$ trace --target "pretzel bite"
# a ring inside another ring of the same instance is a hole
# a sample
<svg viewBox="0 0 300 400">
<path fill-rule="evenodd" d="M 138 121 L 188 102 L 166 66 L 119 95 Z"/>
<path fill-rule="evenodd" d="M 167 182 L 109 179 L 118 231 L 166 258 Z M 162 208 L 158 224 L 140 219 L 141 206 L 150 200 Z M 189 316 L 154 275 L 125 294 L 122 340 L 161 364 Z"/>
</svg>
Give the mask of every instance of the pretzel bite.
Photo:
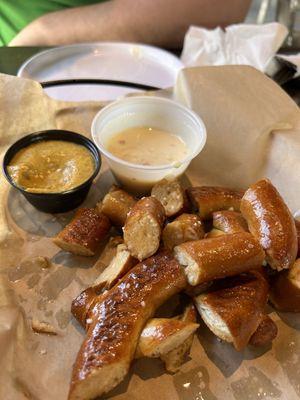
<svg viewBox="0 0 300 400">
<path fill-rule="evenodd" d="M 117 251 L 115 256 L 107 267 L 103 271 L 93 284 L 93 288 L 109 289 L 126 273 L 136 264 L 137 264 L 137 260 L 132 257 L 125 244 L 119 244 L 117 247 Z"/>
<path fill-rule="evenodd" d="M 279 193 L 269 180 L 264 179 L 252 185 L 245 193 L 241 202 L 241 211 L 248 224 L 250 231 L 260 243 L 266 253 L 266 259 L 269 265 L 275 270 L 280 271 L 283 269 L 288 269 L 294 263 L 297 253 L 297 234 L 294 220 L 288 208 Z"/>
<path fill-rule="evenodd" d="M 167 224 L 164 229 L 162 234 L 162 238 L 164 247 L 172 251 L 174 247 L 180 244 L 188 241 L 202 239 L 205 233 L 202 223 L 200 219 L 197 215 L 191 214 L 182 214 L 173 221 Z"/>
<path fill-rule="evenodd" d="M 164 179 L 156 184 L 152 187 L 151 195 L 161 202 L 165 210 L 166 217 L 171 217 L 177 215 L 182 212 L 187 210 L 188 206 L 187 199 L 184 191 L 181 185 L 177 179 L 171 180 Z"/>
<path fill-rule="evenodd" d="M 104 214 L 111 220 L 114 225 L 119 226 L 124 226 L 126 219 L 127 215 L 131 208 L 135 205 L 136 201 L 132 196 L 123 190 L 119 188 L 113 187 L 105 196 L 102 201 L 102 202 L 97 205 Z"/>
<path fill-rule="evenodd" d="M 224 235 L 225 233 L 222 231 L 218 229 L 213 228 L 213 229 L 205 234 L 205 238 L 212 238 Z"/>
<path fill-rule="evenodd" d="M 96 292 L 93 287 L 89 287 L 79 294 L 72 302 L 71 308 L 71 312 L 78 322 L 84 327 L 86 326 L 86 322 L 89 310 L 91 309 L 94 304 L 98 299 L 97 293 Z"/>
<path fill-rule="evenodd" d="M 270 301 L 276 309 L 280 311 L 293 312 L 300 312 L 300 259 L 297 259 L 293 265 L 288 271 L 284 271 L 274 276 L 271 281 Z"/>
<path fill-rule="evenodd" d="M 194 332 L 184 340 L 183 343 L 167 353 L 161 355 L 161 359 L 165 362 L 165 367 L 168 372 L 175 373 L 180 367 L 184 362 L 186 357 L 189 353 L 193 342 L 195 332 Z M 186 322 L 192 323 L 196 324 L 197 319 L 196 316 L 196 310 L 193 304 L 189 304 L 186 308 L 182 316 L 181 317 L 181 321 Z"/>
<path fill-rule="evenodd" d="M 92 286 L 86 289 L 78 296 L 73 300 L 71 310 L 73 315 L 81 325 L 85 327 L 89 312 L 96 301 L 100 301 L 98 295 L 102 294 L 104 291 L 109 289 L 131 269 L 138 261 L 132 257 L 124 244 L 118 244 L 116 254 L 112 259 L 108 266 L 103 271 L 97 279 L 93 282 Z"/>
<path fill-rule="evenodd" d="M 109 289 L 131 269 L 138 261 L 132 257 L 124 244 L 119 244 L 117 247 L 117 251 L 110 263 L 103 271 L 97 279 L 93 282 L 92 286 L 86 289 L 78 296 L 73 300 L 71 310 L 73 315 L 81 325 L 85 327 L 89 312 L 96 301 L 100 301 L 99 295 L 103 293 L 104 291 Z"/>
<path fill-rule="evenodd" d="M 264 315 L 262 320 L 257 329 L 253 334 L 250 339 L 249 344 L 256 347 L 260 347 L 265 346 L 269 344 L 276 338 L 278 331 L 277 325 L 275 323 L 268 315 Z"/>
<path fill-rule="evenodd" d="M 295 223 L 297 235 L 298 247 L 298 252 L 297 257 L 300 257 L 300 221 L 295 219 Z"/>
<path fill-rule="evenodd" d="M 202 293 L 207 292 L 213 283 L 213 281 L 209 281 L 211 282 L 207 282 L 194 286 L 188 285 L 186 289 L 185 288 L 185 292 L 188 296 L 193 297 L 197 296 Z"/>
<path fill-rule="evenodd" d="M 79 255 L 88 256 L 93 256 L 99 243 L 104 239 L 111 227 L 110 221 L 103 213 L 98 213 L 95 209 L 89 208 L 78 209 L 73 219 L 53 240 L 54 243 L 63 250 Z"/>
<path fill-rule="evenodd" d="M 110 264 L 110 263 L 117 253 L 117 249 L 119 244 L 124 244 L 124 242 L 123 237 L 119 236 L 113 236 L 109 238 L 109 239 L 103 250 L 102 250 L 100 255 L 97 261 L 94 265 L 96 269 L 100 268 L 103 269 L 103 265 L 105 267 Z"/>
<path fill-rule="evenodd" d="M 159 357 L 165 362 L 167 371 L 174 372 L 183 364 L 186 355 L 190 349 L 194 334 L 199 325 L 196 322 L 196 313 L 193 305 L 189 305 L 181 316 L 173 318 L 153 318 L 148 321 L 140 336 L 135 354 L 135 358 L 145 357 Z M 72 304 L 72 314 L 85 329 L 89 329 L 88 328 L 93 319 L 87 317 L 91 309 L 96 303 L 101 301 L 102 297 L 97 295 L 92 288 L 88 288 L 75 299 Z"/>
<path fill-rule="evenodd" d="M 243 232 L 248 231 L 247 223 L 243 217 L 239 212 L 228 210 L 224 210 L 218 211 L 212 213 L 213 223 L 213 228 L 223 231 L 225 233 L 232 233 Z"/>
<path fill-rule="evenodd" d="M 187 242 L 175 247 L 174 252 L 176 258 L 180 264 L 186 267 L 185 271 L 189 284 L 193 286 L 213 280 L 230 276 L 245 272 L 251 269 L 259 268 L 262 264 L 265 256 L 261 247 L 251 234 L 246 232 L 224 235 L 217 237 L 194 241 Z"/>
<path fill-rule="evenodd" d="M 185 308 L 183 315 L 173 318 L 154 318 L 149 320 L 142 332 L 139 339 L 136 351 L 135 358 L 146 357 L 159 357 L 165 362 L 166 370 L 170 372 L 176 372 L 184 362 L 186 356 L 189 351 L 193 341 L 194 333 L 199 326 L 196 322 L 196 312 L 194 306 L 191 304 Z M 97 295 L 95 287 L 90 287 L 81 293 L 77 298 L 73 300 L 71 310 L 73 315 L 82 326 L 87 330 L 92 320 L 89 315 L 96 303 L 101 301 L 102 297 Z"/>
<path fill-rule="evenodd" d="M 194 302 L 204 322 L 213 333 L 221 339 L 225 341 L 233 344 L 238 351 L 243 349 L 248 343 L 251 337 L 257 329 L 263 318 L 268 296 L 268 284 L 261 274 L 256 274 L 252 272 L 244 276 L 241 276 L 233 280 L 232 284 L 225 288 L 213 291 L 207 294 L 202 294 L 194 298 Z"/>
<path fill-rule="evenodd" d="M 230 209 L 237 211 L 239 211 L 240 207 L 240 202 L 244 192 L 221 187 L 217 187 L 203 186 L 201 187 L 192 187 L 187 189 L 187 194 L 193 206 L 198 210 L 199 216 L 203 219 L 208 219 L 212 217 L 212 213 L 215 211 Z"/>
<path fill-rule="evenodd" d="M 196 322 L 197 320 L 197 312 L 195 307 L 194 304 L 190 303 L 192 304 L 187 305 L 181 317 L 181 320 L 187 322 Z"/>
<path fill-rule="evenodd" d="M 184 356 L 191 346 L 193 334 L 199 326 L 196 322 L 196 312 L 193 305 L 189 305 L 185 310 L 183 315 L 173 318 L 155 318 L 149 319 L 140 336 L 135 354 L 135 358 L 145 357 L 144 356 L 153 358 L 164 356 L 163 360 L 167 366 L 166 370 L 171 370 L 175 362 L 177 370 L 184 360 Z M 88 329 L 89 325 L 92 321 L 88 316 L 96 303 L 102 301 L 102 296 L 98 296 L 92 286 L 81 293 L 72 303 L 72 314 L 85 329 Z M 189 342 L 190 346 L 186 346 Z"/>
<path fill-rule="evenodd" d="M 90 325 L 85 339 L 79 351 L 74 365 L 69 396 L 69 400 L 84 400 L 93 399 L 112 389 L 126 376 L 135 353 L 139 337 L 146 322 L 154 313 L 156 309 L 170 297 L 184 289 L 186 285 L 186 279 L 180 266 L 174 258 L 167 252 L 163 252 L 152 257 L 137 265 L 124 276 L 118 284 L 101 296 L 101 301 L 95 305 L 89 317 L 92 321 Z"/>
<path fill-rule="evenodd" d="M 141 261 L 146 258 L 154 254 L 159 249 L 160 240 L 163 224 L 165 220 L 165 214 L 164 209 L 160 202 L 155 197 L 144 197 L 136 203 L 129 213 L 126 220 L 124 228 L 124 241 L 128 248 L 132 256 Z"/>
<path fill-rule="evenodd" d="M 186 322 L 181 320 L 168 318 L 153 318 L 148 321 L 141 334 L 136 351 L 136 359 L 144 356 L 152 358 L 156 358 L 168 353 L 175 349 L 191 336 L 191 334 L 195 332 L 199 325 L 192 322 Z"/>
</svg>

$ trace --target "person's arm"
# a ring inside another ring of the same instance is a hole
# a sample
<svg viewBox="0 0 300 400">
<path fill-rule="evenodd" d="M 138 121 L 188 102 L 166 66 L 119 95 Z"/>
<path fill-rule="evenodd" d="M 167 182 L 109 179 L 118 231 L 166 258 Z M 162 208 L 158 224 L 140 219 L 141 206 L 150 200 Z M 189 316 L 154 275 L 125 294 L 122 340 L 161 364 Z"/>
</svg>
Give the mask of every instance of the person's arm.
<svg viewBox="0 0 300 400">
<path fill-rule="evenodd" d="M 73 43 L 105 40 L 112 41 L 116 40 L 148 43 L 164 47 L 175 48 L 181 46 L 186 31 L 190 25 L 199 25 L 209 28 L 242 22 L 248 10 L 251 0 L 123 0 L 112 0 L 107 2 L 49 13 L 35 20 L 21 31 L 11 42 L 11 46 L 59 45 Z"/>
</svg>

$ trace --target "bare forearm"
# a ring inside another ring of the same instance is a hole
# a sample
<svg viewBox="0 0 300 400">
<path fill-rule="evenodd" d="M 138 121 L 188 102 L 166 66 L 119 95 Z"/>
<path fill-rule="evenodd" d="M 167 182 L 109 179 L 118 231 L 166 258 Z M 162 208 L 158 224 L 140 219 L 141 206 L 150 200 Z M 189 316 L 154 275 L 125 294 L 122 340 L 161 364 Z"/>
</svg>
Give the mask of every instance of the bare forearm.
<svg viewBox="0 0 300 400">
<path fill-rule="evenodd" d="M 181 45 L 185 32 L 190 25 L 199 25 L 211 28 L 219 25 L 224 26 L 233 23 L 243 21 L 251 0 L 194 0 L 114 0 L 99 4 L 65 10 L 47 14 L 35 21 L 22 31 L 10 45 L 57 45 L 70 43 L 89 42 L 103 40 L 114 40 L 142 42 L 168 47 L 177 47 Z"/>
</svg>

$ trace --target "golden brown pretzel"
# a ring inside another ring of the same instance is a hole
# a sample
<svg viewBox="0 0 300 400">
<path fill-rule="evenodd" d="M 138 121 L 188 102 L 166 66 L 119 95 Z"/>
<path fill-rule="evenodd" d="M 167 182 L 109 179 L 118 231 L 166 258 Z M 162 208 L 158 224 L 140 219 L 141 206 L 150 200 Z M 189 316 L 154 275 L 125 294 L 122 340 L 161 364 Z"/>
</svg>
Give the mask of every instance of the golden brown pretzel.
<svg viewBox="0 0 300 400">
<path fill-rule="evenodd" d="M 189 284 L 193 286 L 221 278 L 238 274 L 261 266 L 264 260 L 265 255 L 261 247 L 251 234 L 247 232 L 242 232 L 231 234 L 195 241 L 187 242 L 175 247 L 174 252 L 176 258 L 180 264 L 186 266 L 185 271 Z"/>
<path fill-rule="evenodd" d="M 295 219 L 295 223 L 297 235 L 298 246 L 298 250 L 297 257 L 300 257 L 300 221 Z"/>
<path fill-rule="evenodd" d="M 188 201 L 185 192 L 180 183 L 177 179 L 171 180 L 164 179 L 156 184 L 152 187 L 151 195 L 161 202 L 165 210 L 166 216 L 169 217 L 175 216 L 179 214 L 188 210 Z"/>
<path fill-rule="evenodd" d="M 269 344 L 276 338 L 278 331 L 277 325 L 275 323 L 268 315 L 264 315 L 262 320 L 259 325 L 256 331 L 254 332 L 249 341 L 249 344 L 256 347 L 260 347 Z"/>
<path fill-rule="evenodd" d="M 183 344 L 196 330 L 200 326 L 196 323 L 173 318 L 152 318 L 147 323 L 141 333 L 138 343 L 136 354 L 136 358 L 144 357 L 157 358 L 169 353 Z"/>
<path fill-rule="evenodd" d="M 184 362 L 186 354 L 188 353 L 192 344 L 194 333 L 199 326 L 196 322 L 196 314 L 194 306 L 191 303 L 185 310 L 182 316 L 171 318 L 150 318 L 143 329 L 139 339 L 135 355 L 135 358 L 144 357 L 160 357 L 165 363 L 166 370 L 170 372 L 176 372 Z M 71 310 L 73 315 L 86 330 L 92 322 L 92 318 L 87 318 L 90 309 L 94 307 L 96 302 L 100 302 L 102 297 L 97 295 L 92 286 L 81 293 L 77 298 L 73 300 Z"/>
<path fill-rule="evenodd" d="M 241 211 L 248 224 L 249 230 L 258 240 L 266 253 L 267 261 L 273 269 L 278 271 L 289 268 L 295 261 L 297 253 L 297 237 L 295 223 L 293 218 L 288 208 L 279 193 L 269 180 L 264 179 L 250 186 L 243 196 L 241 203 Z"/>
<path fill-rule="evenodd" d="M 276 309 L 280 311 L 293 312 L 300 312 L 300 259 L 297 259 L 291 268 L 287 271 L 283 271 L 273 277 L 271 281 L 270 301 Z"/>
<path fill-rule="evenodd" d="M 105 268 L 94 282 L 93 285 L 94 288 L 109 289 L 135 265 L 139 262 L 136 259 L 132 257 L 125 244 L 118 244 L 116 254 L 113 258 L 107 267 Z"/>
<path fill-rule="evenodd" d="M 184 289 L 186 285 L 186 279 L 180 266 L 174 258 L 167 252 L 163 252 L 152 257 L 137 265 L 125 275 L 117 285 L 102 295 L 101 301 L 95 305 L 88 318 L 92 320 L 85 339 L 80 349 L 74 366 L 69 396 L 69 400 L 83 400 L 92 399 L 110 390 L 123 380 L 128 371 L 135 352 L 138 340 L 144 325 L 160 305 L 170 297 Z"/>
<path fill-rule="evenodd" d="M 77 211 L 73 219 L 53 240 L 55 244 L 64 250 L 79 255 L 90 256 L 94 255 L 97 247 L 107 234 L 111 226 L 109 219 L 104 214 L 96 212 L 97 210 L 90 208 L 79 208 Z"/>
<path fill-rule="evenodd" d="M 72 301 L 71 310 L 72 314 L 83 327 L 86 327 L 88 316 L 89 311 L 92 309 L 93 305 L 100 300 L 99 294 L 96 291 L 94 287 L 89 287 L 83 291 Z M 100 291 L 100 288 L 99 287 L 96 289 Z"/>
<path fill-rule="evenodd" d="M 111 222 L 117 226 L 123 226 L 125 223 L 127 215 L 130 210 L 134 205 L 137 201 L 132 196 L 123 190 L 114 186 L 105 196 L 102 201 L 98 204 L 98 208 L 111 220 Z"/>
<path fill-rule="evenodd" d="M 185 310 L 182 315 L 172 318 L 150 318 L 143 329 L 139 339 L 135 355 L 135 358 L 144 357 L 161 357 L 165 363 L 168 371 L 174 372 L 184 361 L 184 356 L 190 348 L 192 343 L 193 335 L 199 325 L 196 322 L 196 312 L 194 307 L 191 303 Z M 71 311 L 73 315 L 86 330 L 92 322 L 92 318 L 88 318 L 88 315 L 91 314 L 91 310 L 97 302 L 101 302 L 102 297 L 97 294 L 93 286 L 85 290 L 73 300 Z"/>
<path fill-rule="evenodd" d="M 208 232 L 205 234 L 205 238 L 212 238 L 220 236 L 225 235 L 225 232 L 218 229 L 213 228 L 213 229 Z"/>
<path fill-rule="evenodd" d="M 213 228 L 223 231 L 225 233 L 233 233 L 249 231 L 248 230 L 247 222 L 239 212 L 228 210 L 223 210 L 221 211 L 217 211 L 212 213 L 213 223 Z"/>
<path fill-rule="evenodd" d="M 177 347 L 176 347 L 169 352 L 165 354 L 161 355 L 161 359 L 164 361 L 166 370 L 169 372 L 174 373 L 177 371 L 184 362 L 186 357 L 189 353 L 194 339 L 195 332 L 193 332 L 186 340 Z M 189 304 L 186 308 L 183 314 L 180 318 L 180 320 L 186 323 L 192 323 L 198 326 L 197 322 L 197 318 L 195 306 L 193 304 Z"/>
<path fill-rule="evenodd" d="M 84 328 L 86 325 L 86 319 L 88 318 L 88 314 L 96 302 L 102 300 L 99 296 L 105 291 L 109 289 L 117 283 L 132 267 L 138 263 L 137 260 L 132 257 L 128 251 L 124 243 L 120 243 L 120 237 L 112 238 L 106 247 L 111 247 L 107 250 L 111 254 L 112 246 L 116 245 L 116 250 L 115 255 L 111 258 L 109 263 L 96 279 L 91 286 L 79 294 L 72 302 L 71 312 Z"/>
<path fill-rule="evenodd" d="M 173 250 L 174 247 L 180 244 L 188 241 L 202 239 L 205 233 L 201 220 L 198 215 L 192 214 L 188 214 L 184 213 L 171 222 L 166 225 L 162 233 L 163 246 L 169 250 Z"/>
<path fill-rule="evenodd" d="M 211 218 L 213 212 L 216 211 L 228 209 L 232 209 L 239 212 L 240 206 L 240 202 L 244 192 L 221 187 L 202 186 L 200 187 L 192 187 L 187 189 L 187 193 L 188 197 L 193 205 L 198 211 L 199 214 L 202 219 L 207 219 Z"/>
<path fill-rule="evenodd" d="M 161 203 L 155 197 L 144 197 L 133 206 L 127 217 L 124 228 L 124 241 L 132 256 L 141 261 L 146 258 L 154 254 L 159 249 L 160 240 L 163 224 L 165 220 L 165 212 Z"/>
<path fill-rule="evenodd" d="M 229 285 L 206 294 L 201 294 L 194 299 L 195 304 L 201 316 L 208 327 L 215 335 L 224 340 L 233 344 L 237 350 L 242 350 L 248 343 L 251 337 L 257 329 L 263 319 L 264 311 L 268 297 L 268 284 L 261 274 L 256 272 L 251 271 L 250 273 L 234 278 Z"/>
</svg>

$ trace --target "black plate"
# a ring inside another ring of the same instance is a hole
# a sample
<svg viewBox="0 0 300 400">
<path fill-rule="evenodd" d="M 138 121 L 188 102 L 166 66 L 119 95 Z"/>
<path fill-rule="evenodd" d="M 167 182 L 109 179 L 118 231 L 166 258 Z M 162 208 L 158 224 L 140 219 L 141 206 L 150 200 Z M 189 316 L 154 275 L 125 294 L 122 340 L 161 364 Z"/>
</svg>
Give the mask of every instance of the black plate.
<svg viewBox="0 0 300 400">
<path fill-rule="evenodd" d="M 87 138 L 77 133 L 69 131 L 52 129 L 36 132 L 23 137 L 12 145 L 7 151 L 3 160 L 3 172 L 8 182 L 15 188 L 20 191 L 31 204 L 39 210 L 50 213 L 56 213 L 65 212 L 73 209 L 80 205 L 86 197 L 93 181 L 100 169 L 101 165 L 101 157 L 99 151 L 93 142 Z M 91 153 L 95 162 L 95 170 L 91 177 L 87 181 L 72 189 L 67 191 L 55 193 L 32 193 L 28 192 L 14 182 L 8 172 L 7 167 L 14 156 L 19 150 L 33 143 L 46 140 L 62 140 L 72 142 L 85 146 Z"/>
</svg>

